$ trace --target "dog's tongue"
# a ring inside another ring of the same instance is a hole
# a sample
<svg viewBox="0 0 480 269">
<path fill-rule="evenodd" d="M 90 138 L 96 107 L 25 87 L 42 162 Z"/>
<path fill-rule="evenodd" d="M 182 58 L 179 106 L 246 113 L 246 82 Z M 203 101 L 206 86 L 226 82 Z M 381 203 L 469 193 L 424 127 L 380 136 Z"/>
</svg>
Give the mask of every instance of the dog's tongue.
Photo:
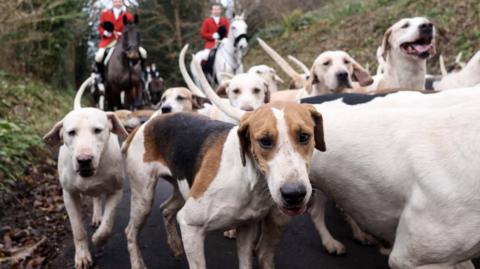
<svg viewBox="0 0 480 269">
<path fill-rule="evenodd" d="M 432 45 L 430 44 L 425 45 L 421 44 L 414 44 L 413 46 L 415 50 L 419 53 L 422 53 L 428 51 L 432 48 Z"/>
</svg>

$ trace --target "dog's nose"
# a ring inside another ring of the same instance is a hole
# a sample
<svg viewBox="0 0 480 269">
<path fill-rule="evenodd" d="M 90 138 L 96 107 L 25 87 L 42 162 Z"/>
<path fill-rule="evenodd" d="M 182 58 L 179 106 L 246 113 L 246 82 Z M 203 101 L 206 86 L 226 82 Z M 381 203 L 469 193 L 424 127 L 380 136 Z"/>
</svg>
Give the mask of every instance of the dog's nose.
<svg viewBox="0 0 480 269">
<path fill-rule="evenodd" d="M 285 184 L 280 188 L 280 190 L 281 194 L 284 201 L 287 206 L 294 206 L 298 205 L 302 203 L 305 197 L 307 192 L 306 187 L 302 184 L 290 182 Z"/>
<path fill-rule="evenodd" d="M 80 166 L 90 166 L 92 162 L 93 158 L 93 156 L 92 155 L 82 154 L 77 157 L 77 161 Z"/>
<path fill-rule="evenodd" d="M 173 109 L 169 106 L 165 106 L 161 108 L 161 110 L 163 114 L 170 113 L 172 110 Z"/>
<path fill-rule="evenodd" d="M 419 26 L 420 31 L 423 33 L 432 33 L 433 29 L 433 24 L 431 23 L 424 23 Z"/>
<path fill-rule="evenodd" d="M 347 72 L 340 72 L 336 74 L 336 76 L 338 80 L 343 82 L 348 81 L 348 78 L 349 76 Z"/>
</svg>

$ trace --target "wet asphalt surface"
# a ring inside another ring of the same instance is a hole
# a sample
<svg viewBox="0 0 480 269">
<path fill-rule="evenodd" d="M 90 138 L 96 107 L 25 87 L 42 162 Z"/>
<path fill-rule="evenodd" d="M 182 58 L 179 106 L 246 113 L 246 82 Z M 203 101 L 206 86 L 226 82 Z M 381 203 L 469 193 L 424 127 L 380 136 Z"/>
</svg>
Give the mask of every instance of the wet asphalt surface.
<svg viewBox="0 0 480 269">
<path fill-rule="evenodd" d="M 364 268 L 373 269 L 388 268 L 388 262 L 387 257 L 380 254 L 375 248 L 361 245 L 353 241 L 350 229 L 343 219 L 336 210 L 334 203 L 329 203 L 327 210 L 327 224 L 333 236 L 347 246 L 347 254 L 340 256 L 334 256 L 327 254 L 322 245 L 321 240 L 308 215 L 301 216 L 294 218 L 276 251 L 275 263 L 276 269 L 311 269 L 320 268 L 325 269 Z M 167 246 L 162 217 L 158 206 L 168 198 L 171 192 L 171 186 L 166 182 L 159 180 L 156 191 L 155 204 L 140 235 L 139 239 L 144 259 L 148 268 L 179 269 L 189 268 L 185 256 L 178 261 L 171 255 Z M 90 248 L 94 257 L 96 269 L 121 269 L 130 267 L 126 238 L 123 231 L 128 224 L 130 204 L 130 190 L 126 182 L 124 196 L 118 209 L 113 232 L 111 237 L 105 246 L 101 249 Z M 235 241 L 224 238 L 222 232 L 213 232 L 207 237 L 206 250 L 207 268 L 212 269 L 219 269 L 238 268 Z M 54 269 L 73 268 L 74 250 L 72 239 L 68 238 L 64 243 L 62 253 L 49 268 Z M 89 235 L 93 234 L 93 229 L 89 227 Z M 85 221 L 89 224 L 89 217 Z M 477 260 L 476 267 L 480 265 Z"/>
</svg>

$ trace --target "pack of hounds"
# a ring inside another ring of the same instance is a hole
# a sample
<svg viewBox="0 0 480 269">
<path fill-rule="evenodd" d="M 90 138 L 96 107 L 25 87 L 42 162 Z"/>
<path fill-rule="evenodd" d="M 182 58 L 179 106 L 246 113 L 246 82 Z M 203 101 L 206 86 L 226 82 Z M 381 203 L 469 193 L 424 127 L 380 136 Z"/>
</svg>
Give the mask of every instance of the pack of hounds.
<svg viewBox="0 0 480 269">
<path fill-rule="evenodd" d="M 253 66 L 246 72 L 233 75 L 225 74 L 215 91 L 207 80 L 199 63 L 192 62 L 197 77 L 192 78 L 185 66 L 186 45 L 179 55 L 179 67 L 187 87 L 168 88 L 162 95 L 156 111 L 127 111 L 105 112 L 95 108 L 82 108 L 79 101 L 86 87 L 80 87 L 74 102 L 74 108 L 43 137 L 50 146 L 60 146 L 58 169 L 65 204 L 72 228 L 75 250 L 75 268 L 90 268 L 93 260 L 88 247 L 89 237 L 82 222 L 81 203 L 84 196 L 93 196 L 93 225 L 98 226 L 91 239 L 96 247 L 105 244 L 112 230 L 116 208 L 122 198 L 124 177 L 128 179 L 131 191 L 130 220 L 125 230 L 132 269 L 146 269 L 139 244 L 139 233 L 152 207 L 157 180 L 165 180 L 173 186 L 173 193 L 161 206 L 169 248 L 176 257 L 186 256 L 190 269 L 206 268 L 204 243 L 207 233 L 216 230 L 225 231 L 225 235 L 236 238 L 239 268 L 252 268 L 254 256 L 261 268 L 274 268 L 274 249 L 293 216 L 310 214 L 326 250 L 333 255 L 345 254 L 346 247 L 331 235 L 325 224 L 325 202 L 331 198 L 343 212 L 356 240 L 375 247 L 388 258 L 388 267 L 397 269 L 418 268 L 475 268 L 470 259 L 480 256 L 480 195 L 480 52 L 466 64 L 457 59 L 455 68 L 448 69 L 443 65 L 443 76 L 438 77 L 427 75 L 426 61 L 435 53 L 435 26 L 428 18 L 417 17 L 402 19 L 387 29 L 376 54 L 380 66 L 374 76 L 345 51 L 323 51 L 308 68 L 293 56 L 288 57 L 303 71 L 299 73 L 280 55 L 260 38 L 257 42 L 291 79 L 289 90 L 278 90 L 281 80 L 272 67 L 264 65 Z M 424 90 L 429 81 L 435 91 Z"/>
</svg>

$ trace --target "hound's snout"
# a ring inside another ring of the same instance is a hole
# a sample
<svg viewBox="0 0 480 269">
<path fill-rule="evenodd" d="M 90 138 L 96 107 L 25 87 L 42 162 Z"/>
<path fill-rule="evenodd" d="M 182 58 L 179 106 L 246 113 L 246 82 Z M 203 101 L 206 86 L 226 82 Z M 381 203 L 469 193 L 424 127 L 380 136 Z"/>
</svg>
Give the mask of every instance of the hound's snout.
<svg viewBox="0 0 480 269">
<path fill-rule="evenodd" d="M 77 157 L 78 169 L 78 173 L 83 177 L 89 177 L 93 175 L 95 171 L 94 167 L 93 166 L 93 155 L 83 154 Z"/>
<path fill-rule="evenodd" d="M 433 32 L 433 24 L 431 23 L 424 23 L 419 26 L 420 31 L 424 34 L 432 34 Z"/>
<path fill-rule="evenodd" d="M 295 183 L 285 183 L 280 189 L 280 191 L 286 207 L 296 207 L 302 205 L 303 202 L 307 192 L 306 188 L 303 184 Z"/>
<path fill-rule="evenodd" d="M 172 107 L 170 106 L 165 106 L 161 108 L 162 113 L 164 114 L 171 113 L 172 111 Z"/>
<path fill-rule="evenodd" d="M 350 88 L 351 86 L 349 80 L 349 74 L 347 72 L 341 71 L 343 72 L 338 72 L 336 75 L 337 80 L 338 84 L 339 87 Z"/>
</svg>

